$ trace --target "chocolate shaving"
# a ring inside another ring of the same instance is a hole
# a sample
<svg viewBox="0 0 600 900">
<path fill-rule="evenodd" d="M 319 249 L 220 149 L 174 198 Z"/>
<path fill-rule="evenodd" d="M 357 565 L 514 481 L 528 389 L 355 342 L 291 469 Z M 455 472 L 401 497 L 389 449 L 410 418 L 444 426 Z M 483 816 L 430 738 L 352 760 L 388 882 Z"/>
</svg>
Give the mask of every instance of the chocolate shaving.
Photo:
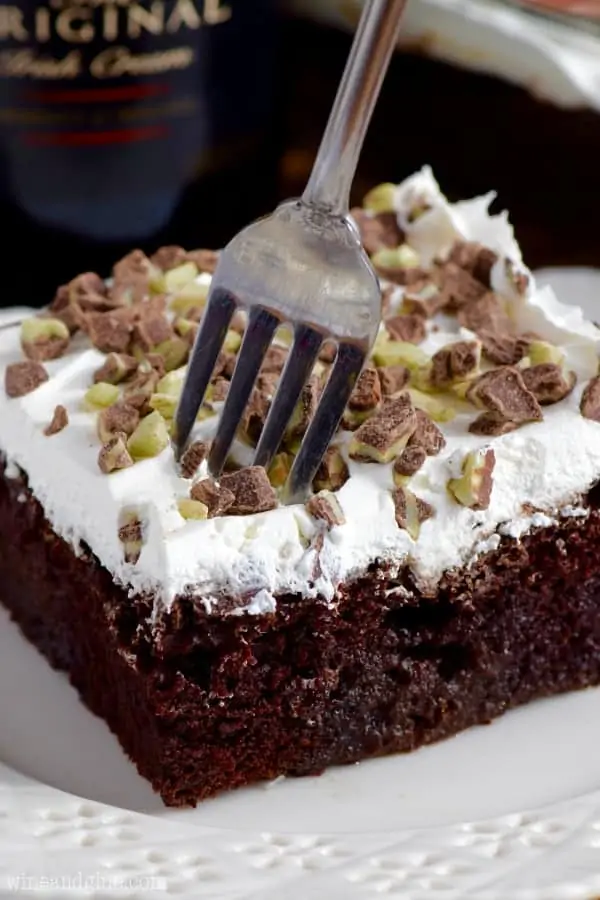
<svg viewBox="0 0 600 900">
<path fill-rule="evenodd" d="M 234 495 L 235 499 L 228 511 L 230 515 L 246 515 L 263 512 L 275 508 L 277 504 L 277 497 L 264 468 L 257 466 L 250 466 L 229 474 L 223 475 L 221 482 L 221 486 L 231 491 Z"/>
<path fill-rule="evenodd" d="M 174 245 L 160 247 L 150 258 L 150 262 L 161 270 L 166 271 L 177 267 L 186 262 L 186 251 L 181 247 Z"/>
<path fill-rule="evenodd" d="M 591 379 L 583 392 L 580 403 L 580 412 L 584 417 L 593 421 L 600 422 L 600 374 Z"/>
<path fill-rule="evenodd" d="M 445 446 L 446 442 L 443 433 L 427 414 L 423 410 L 415 409 L 416 427 L 412 435 L 409 439 L 407 447 L 418 446 L 422 448 L 428 456 L 433 456 L 438 454 Z"/>
<path fill-rule="evenodd" d="M 534 395 L 526 388 L 521 372 L 516 368 L 507 366 L 489 371 L 475 379 L 467 392 L 467 399 L 490 412 L 494 413 L 505 420 L 519 424 L 527 422 L 540 421 L 543 417 L 541 409 Z"/>
<path fill-rule="evenodd" d="M 329 529 L 335 526 L 344 524 L 345 518 L 340 505 L 335 496 L 330 492 L 326 490 L 314 496 L 307 502 L 306 507 L 307 512 L 314 518 L 325 523 L 325 526 Z"/>
<path fill-rule="evenodd" d="M 384 323 L 385 327 L 392 339 L 415 344 L 421 343 L 426 338 L 426 329 L 425 320 L 421 315 L 415 314 L 404 314 L 385 319 Z"/>
<path fill-rule="evenodd" d="M 396 248 L 403 242 L 403 234 L 399 226 L 395 213 L 391 212 L 381 213 L 374 215 L 361 208 L 353 208 L 350 213 L 357 226 L 364 249 L 369 255 L 373 255 L 380 250 Z"/>
<path fill-rule="evenodd" d="M 51 422 L 46 427 L 44 430 L 44 435 L 48 436 L 52 436 L 62 431 L 69 423 L 68 413 L 65 407 L 61 405 L 56 405 Z"/>
<path fill-rule="evenodd" d="M 398 458 L 394 461 L 393 472 L 398 475 L 405 477 L 409 477 L 415 474 L 422 466 L 427 458 L 427 454 L 424 448 L 418 444 L 409 444 Z"/>
<path fill-rule="evenodd" d="M 180 467 L 182 477 L 188 479 L 192 478 L 196 473 L 201 464 L 206 458 L 210 448 L 210 444 L 203 441 L 195 441 L 187 448 L 182 457 Z"/>
<path fill-rule="evenodd" d="M 523 369 L 521 373 L 525 384 L 541 405 L 549 405 L 559 402 L 571 393 L 576 383 L 576 375 L 572 372 L 564 373 L 559 365 L 551 363 L 544 363 Z"/>
<path fill-rule="evenodd" d="M 433 386 L 441 388 L 453 383 L 462 381 L 475 372 L 479 364 L 480 348 L 479 343 L 472 341 L 459 341 L 441 348 L 432 356 L 430 379 Z"/>
<path fill-rule="evenodd" d="M 235 494 L 224 486 L 216 483 L 210 479 L 203 479 L 192 486 L 190 493 L 192 499 L 203 503 L 208 508 L 208 519 L 226 514 L 235 501 Z"/>
<path fill-rule="evenodd" d="M 135 357 L 125 354 L 109 353 L 101 367 L 94 372 L 94 382 L 104 382 L 112 384 L 118 384 L 126 380 L 137 371 L 139 363 Z"/>
<path fill-rule="evenodd" d="M 401 365 L 391 365 L 378 368 L 378 372 L 382 394 L 384 397 L 388 397 L 400 391 L 407 383 L 410 377 L 410 373 L 408 369 Z"/>
<path fill-rule="evenodd" d="M 382 395 L 378 372 L 375 367 L 367 366 L 361 373 L 358 378 L 349 400 L 348 405 L 351 410 L 362 411 L 373 409 L 378 405 L 381 400 Z"/>
<path fill-rule="evenodd" d="M 487 287 L 491 287 L 491 271 L 499 256 L 493 251 L 476 242 L 456 241 L 451 250 L 448 259 L 463 269 Z"/>
<path fill-rule="evenodd" d="M 81 326 L 87 333 L 92 343 L 96 348 L 105 353 L 125 353 L 129 346 L 132 327 L 131 311 L 127 309 L 119 309 L 108 312 L 100 313 L 89 313 L 85 315 Z"/>
<path fill-rule="evenodd" d="M 349 477 L 349 473 L 348 468 L 338 448 L 334 446 L 330 446 L 327 450 L 313 481 L 313 487 L 315 491 L 328 490 L 334 491 L 338 490 L 345 484 Z"/>
<path fill-rule="evenodd" d="M 38 388 L 42 384 L 48 380 L 48 374 L 41 363 L 34 361 L 25 361 L 10 364 L 6 367 L 5 374 L 5 390 L 8 397 L 14 398 L 26 395 Z"/>
</svg>

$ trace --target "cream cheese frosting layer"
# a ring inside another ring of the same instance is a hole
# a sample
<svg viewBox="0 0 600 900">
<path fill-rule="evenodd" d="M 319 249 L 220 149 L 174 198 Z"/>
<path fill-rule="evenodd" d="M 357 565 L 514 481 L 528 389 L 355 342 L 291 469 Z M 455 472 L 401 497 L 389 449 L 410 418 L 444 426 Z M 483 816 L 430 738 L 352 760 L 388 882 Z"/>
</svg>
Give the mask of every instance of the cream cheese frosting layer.
<svg viewBox="0 0 600 900">
<path fill-rule="evenodd" d="M 574 306 L 560 303 L 549 288 L 538 289 L 523 262 L 506 215 L 492 216 L 488 211 L 493 195 L 452 205 L 447 202 L 427 167 L 395 189 L 395 206 L 399 224 L 424 264 L 447 252 L 457 238 L 481 242 L 500 254 L 492 273 L 492 287 L 508 299 L 510 315 L 520 331 L 532 331 L 563 349 L 568 367 L 579 376 L 575 390 L 561 402 L 544 408 L 544 419 L 495 438 L 482 438 L 467 432 L 474 413 L 461 413 L 442 426 L 447 445 L 438 456 L 428 458 L 411 482 L 411 489 L 434 508 L 435 515 L 423 523 L 416 541 L 397 525 L 391 494 L 393 483 L 391 465 L 367 464 L 348 459 L 350 478 L 337 494 L 346 522 L 324 533 L 317 563 L 314 541 L 319 527 L 301 506 L 285 507 L 255 515 L 194 521 L 182 519 L 176 502 L 189 494 L 190 482 L 178 476 L 171 449 L 108 477 L 99 470 L 95 416 L 81 409 L 81 399 L 105 357 L 76 336 L 66 356 L 45 364 L 50 379 L 30 394 L 13 400 L 0 391 L 0 449 L 8 462 L 6 477 L 16 477 L 21 468 L 53 529 L 77 550 L 83 543 L 130 593 L 151 592 L 156 596 L 156 610 L 169 605 L 178 594 L 191 592 L 217 613 L 220 597 L 240 596 L 239 610 L 258 615 L 275 609 L 277 593 L 288 592 L 334 600 L 337 586 L 379 560 L 410 566 L 418 583 L 431 588 L 446 570 L 467 564 L 494 545 L 501 533 L 517 538 L 564 515 L 580 515 L 579 499 L 600 477 L 600 424 L 582 417 L 578 406 L 586 382 L 597 374 L 600 331 Z M 459 506 L 446 489 L 467 451 L 492 445 L 496 459 L 491 500 L 485 511 Z M 118 530 L 124 509 L 141 510 L 146 524 L 145 542 L 136 564 L 125 562 Z M 429 354 L 450 342 L 472 336 L 445 316 L 430 332 L 421 347 Z M 22 359 L 18 328 L 0 330 L 0 368 Z M 50 438 L 43 434 L 57 404 L 67 407 L 69 426 Z M 526 274 L 530 282 L 523 297 L 514 289 L 510 271 Z M 198 436 L 208 437 L 216 425 L 214 419 L 198 424 Z M 416 205 L 429 209 L 412 222 L 411 211 Z M 342 433 L 342 450 L 348 445 L 352 433 Z"/>
</svg>

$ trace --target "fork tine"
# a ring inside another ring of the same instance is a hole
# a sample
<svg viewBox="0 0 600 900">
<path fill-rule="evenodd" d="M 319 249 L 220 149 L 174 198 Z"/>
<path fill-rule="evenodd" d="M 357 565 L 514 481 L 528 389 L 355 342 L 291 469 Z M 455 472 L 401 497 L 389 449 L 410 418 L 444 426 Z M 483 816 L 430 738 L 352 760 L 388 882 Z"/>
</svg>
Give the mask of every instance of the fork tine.
<svg viewBox="0 0 600 900">
<path fill-rule="evenodd" d="M 301 502 L 305 497 L 331 439 L 340 421 L 366 357 L 367 348 L 361 345 L 346 343 L 340 343 L 336 359 L 317 409 L 303 439 L 298 453 L 294 461 L 285 490 L 287 503 Z"/>
<path fill-rule="evenodd" d="M 236 307 L 235 299 L 229 292 L 218 288 L 210 293 L 199 330 L 195 341 L 182 394 L 176 411 L 174 441 L 177 459 L 183 453 L 211 378 L 224 337 Z"/>
<path fill-rule="evenodd" d="M 219 476 L 223 468 L 237 429 L 248 401 L 266 352 L 280 321 L 274 314 L 261 307 L 253 307 L 249 314 L 249 318 L 231 382 L 216 434 L 213 441 L 208 461 L 210 472 L 215 477 Z"/>
<path fill-rule="evenodd" d="M 295 330 L 294 341 L 274 399 L 272 403 L 255 453 L 254 464 L 267 468 L 278 449 L 289 421 L 305 384 L 311 372 L 323 339 L 321 333 L 306 325 L 298 325 Z"/>
</svg>

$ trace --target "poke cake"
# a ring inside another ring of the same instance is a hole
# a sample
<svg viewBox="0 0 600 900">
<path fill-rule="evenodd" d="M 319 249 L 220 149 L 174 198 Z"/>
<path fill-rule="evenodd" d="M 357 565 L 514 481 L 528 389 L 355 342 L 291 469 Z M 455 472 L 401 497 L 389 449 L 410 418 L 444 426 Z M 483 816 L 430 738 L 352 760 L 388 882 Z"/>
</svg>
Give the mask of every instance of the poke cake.
<svg viewBox="0 0 600 900">
<path fill-rule="evenodd" d="M 600 683 L 600 423 L 599 329 L 578 310 L 576 296 L 563 303 L 525 267 L 506 215 L 489 213 L 494 194 L 451 205 L 427 168 L 398 185 L 382 184 L 351 215 L 381 281 L 383 318 L 379 336 L 304 504 L 283 505 L 281 489 L 335 357 L 335 346 L 325 344 L 269 471 L 252 465 L 252 455 L 285 362 L 290 334 L 283 328 L 267 353 L 225 472 L 217 482 L 210 477 L 206 458 L 244 331 L 243 311 L 233 319 L 188 449 L 178 464 L 170 441 L 172 424 L 189 356 L 218 254 L 165 246 L 149 257 L 137 249 L 115 264 L 110 280 L 88 271 L 59 288 L 49 310 L 31 311 L 19 324 L 0 329 L 0 598 L 29 640 L 68 676 L 88 707 L 106 721 L 135 765 L 168 805 L 191 805 L 218 792 L 280 776 L 302 775 L 435 742 L 535 699 Z"/>
</svg>

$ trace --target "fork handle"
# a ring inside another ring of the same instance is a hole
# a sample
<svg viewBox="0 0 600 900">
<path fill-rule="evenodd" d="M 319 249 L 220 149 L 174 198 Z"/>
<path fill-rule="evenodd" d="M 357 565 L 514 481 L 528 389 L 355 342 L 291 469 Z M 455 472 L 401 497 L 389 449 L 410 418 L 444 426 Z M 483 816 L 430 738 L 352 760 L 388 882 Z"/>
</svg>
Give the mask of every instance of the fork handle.
<svg viewBox="0 0 600 900">
<path fill-rule="evenodd" d="M 345 69 L 308 184 L 302 198 L 304 202 L 327 208 L 329 212 L 342 215 L 348 212 L 350 190 L 368 125 L 394 48 L 398 38 L 401 15 L 407 0 L 367 0 L 363 10 Z"/>
</svg>

